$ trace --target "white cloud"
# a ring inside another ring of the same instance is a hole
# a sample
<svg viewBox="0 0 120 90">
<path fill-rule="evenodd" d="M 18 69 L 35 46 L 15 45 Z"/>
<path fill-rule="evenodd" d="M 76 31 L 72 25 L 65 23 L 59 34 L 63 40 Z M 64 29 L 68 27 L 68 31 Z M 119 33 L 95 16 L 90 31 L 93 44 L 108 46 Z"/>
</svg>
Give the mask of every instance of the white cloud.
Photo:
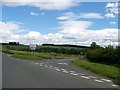
<svg viewBox="0 0 120 90">
<path fill-rule="evenodd" d="M 111 44 L 116 44 L 118 37 L 118 29 L 112 28 L 108 28 L 100 30 L 92 30 L 86 29 L 92 25 L 92 22 L 86 21 L 64 21 L 59 24 L 61 24 L 60 28 L 62 29 L 58 32 L 64 36 L 62 38 L 66 40 L 66 42 L 69 42 L 80 45 L 90 45 L 92 41 L 94 41 L 103 46 L 107 44 L 113 43 Z M 109 37 L 109 41 L 108 39 Z"/>
<path fill-rule="evenodd" d="M 30 12 L 30 15 L 35 16 L 39 16 L 39 14 L 34 12 Z"/>
<path fill-rule="evenodd" d="M 97 13 L 84 13 L 76 14 L 72 12 L 68 12 L 66 13 L 62 13 L 64 14 L 56 19 L 63 20 L 75 20 L 81 18 L 89 18 L 102 19 L 104 18 L 101 14 Z"/>
<path fill-rule="evenodd" d="M 108 13 L 104 15 L 106 16 L 104 17 L 111 18 L 115 18 L 115 15 L 112 13 Z"/>
<path fill-rule="evenodd" d="M 41 12 L 42 13 L 30 12 L 30 15 L 35 16 L 45 15 L 45 13 Z"/>
<path fill-rule="evenodd" d="M 76 3 L 76 0 L 2 0 L 3 4 L 7 6 L 13 7 L 20 6 L 32 6 L 37 7 L 41 9 L 48 10 L 63 10 L 68 9 L 72 7 L 77 6 L 79 5 L 77 1 Z"/>
<path fill-rule="evenodd" d="M 66 12 L 68 13 L 62 13 L 64 14 L 56 19 L 62 20 L 65 20 L 76 19 L 78 18 L 78 16 L 72 12 Z"/>
<path fill-rule="evenodd" d="M 80 16 L 82 18 L 93 18 L 100 19 L 105 18 L 99 13 L 81 13 Z"/>
<path fill-rule="evenodd" d="M 110 22 L 110 24 L 116 24 L 116 22 L 112 21 L 114 22 Z"/>
<path fill-rule="evenodd" d="M 0 41 L 3 42 L 16 41 L 25 44 L 35 43 L 39 44 L 46 43 L 63 44 L 69 44 L 86 45 L 90 45 L 92 41 L 94 41 L 103 46 L 103 45 L 112 44 L 118 44 L 118 29 L 112 28 L 108 28 L 100 30 L 89 30 L 88 27 L 90 27 L 93 23 L 89 21 L 80 21 L 73 20 L 69 21 L 63 21 L 59 23 L 61 25 L 57 28 L 59 28 L 59 31 L 55 33 L 51 33 L 47 34 L 44 35 L 37 31 L 30 31 L 30 30 L 27 32 L 22 31 L 21 24 L 19 24 L 11 22 L 0 22 L 0 33 L 1 33 L 0 37 Z M 24 32 L 22 35 L 21 32 Z"/>
<path fill-rule="evenodd" d="M 106 12 L 105 16 L 109 18 L 116 18 L 114 17 L 118 16 L 119 11 L 118 10 L 118 3 L 107 3 L 106 8 Z"/>
</svg>

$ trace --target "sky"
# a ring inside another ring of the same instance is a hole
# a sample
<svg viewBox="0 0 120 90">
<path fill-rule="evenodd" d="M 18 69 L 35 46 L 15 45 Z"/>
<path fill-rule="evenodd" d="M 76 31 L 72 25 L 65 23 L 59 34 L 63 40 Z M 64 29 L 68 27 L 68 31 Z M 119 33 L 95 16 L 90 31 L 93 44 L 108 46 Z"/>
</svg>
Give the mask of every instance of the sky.
<svg viewBox="0 0 120 90">
<path fill-rule="evenodd" d="M 0 38 L 0 42 L 19 42 L 22 44 L 29 44 L 33 43 L 40 44 L 71 44 L 75 45 L 88 46 L 93 42 L 95 42 L 100 45 L 103 46 L 111 44 L 112 45 L 118 45 L 118 3 L 114 2 L 77 2 L 74 0 L 62 0 L 59 2 L 55 0 L 23 0 L 3 0 L 2 3 L 2 21 L 0 21 L 0 34 L 1 32 Z"/>
</svg>

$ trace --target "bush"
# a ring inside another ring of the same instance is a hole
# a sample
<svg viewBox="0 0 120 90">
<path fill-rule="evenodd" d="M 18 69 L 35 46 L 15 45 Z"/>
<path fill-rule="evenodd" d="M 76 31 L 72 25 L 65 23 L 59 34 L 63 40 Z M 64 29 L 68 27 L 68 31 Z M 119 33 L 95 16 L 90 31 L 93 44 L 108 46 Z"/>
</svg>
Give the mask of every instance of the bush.
<svg viewBox="0 0 120 90">
<path fill-rule="evenodd" d="M 104 47 L 106 48 L 102 48 L 96 49 L 88 50 L 87 55 L 86 54 L 87 59 L 93 62 L 96 62 L 110 64 L 118 64 L 120 62 L 118 53 L 120 53 L 120 51 L 119 47 L 113 48 L 113 46 L 109 46 L 111 45 Z"/>
</svg>

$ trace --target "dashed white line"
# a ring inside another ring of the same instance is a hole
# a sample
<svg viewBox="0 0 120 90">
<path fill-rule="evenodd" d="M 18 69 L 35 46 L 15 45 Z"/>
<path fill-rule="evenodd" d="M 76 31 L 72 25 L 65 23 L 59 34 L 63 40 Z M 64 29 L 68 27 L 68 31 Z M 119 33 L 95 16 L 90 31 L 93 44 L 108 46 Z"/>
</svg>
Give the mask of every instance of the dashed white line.
<svg viewBox="0 0 120 90">
<path fill-rule="evenodd" d="M 98 77 L 93 76 L 89 76 L 89 77 L 94 79 Z"/>
<path fill-rule="evenodd" d="M 67 70 L 65 69 L 60 69 L 63 70 Z"/>
<path fill-rule="evenodd" d="M 90 79 L 89 77 L 85 76 L 80 76 L 81 78 Z"/>
<path fill-rule="evenodd" d="M 44 65 L 39 65 L 42 66 Z"/>
<path fill-rule="evenodd" d="M 73 73 L 75 71 L 68 71 Z"/>
<path fill-rule="evenodd" d="M 49 66 L 50 68 L 54 66 Z"/>
<path fill-rule="evenodd" d="M 113 82 L 111 80 L 105 79 L 100 79 L 107 82 Z"/>
<path fill-rule="evenodd" d="M 56 69 L 58 69 L 58 67 L 53 67 Z"/>
<path fill-rule="evenodd" d="M 95 79 L 94 81 L 99 82 L 103 82 L 103 81 Z"/>
<path fill-rule="evenodd" d="M 40 63 L 35 63 L 37 65 Z"/>
<path fill-rule="evenodd" d="M 115 87 L 119 86 L 114 84 L 111 86 Z"/>
<path fill-rule="evenodd" d="M 69 73 L 72 75 L 77 76 L 79 74 L 73 73 Z"/>
<path fill-rule="evenodd" d="M 64 70 L 61 72 L 68 73 L 70 72 Z"/>
<path fill-rule="evenodd" d="M 56 69 L 58 71 L 62 71 L 60 69 Z"/>
<path fill-rule="evenodd" d="M 47 67 L 49 66 L 45 65 L 43 66 Z"/>
<path fill-rule="evenodd" d="M 80 73 L 78 74 L 83 75 L 84 75 L 86 74 Z"/>
</svg>

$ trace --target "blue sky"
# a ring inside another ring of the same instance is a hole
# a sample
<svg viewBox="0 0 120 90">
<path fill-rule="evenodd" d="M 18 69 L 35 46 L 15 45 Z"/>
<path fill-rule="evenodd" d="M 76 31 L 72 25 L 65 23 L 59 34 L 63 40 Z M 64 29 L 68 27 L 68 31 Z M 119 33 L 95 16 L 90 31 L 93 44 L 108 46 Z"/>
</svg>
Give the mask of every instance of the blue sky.
<svg viewBox="0 0 120 90">
<path fill-rule="evenodd" d="M 118 20 L 117 13 L 115 10 L 111 10 L 117 8 L 116 3 L 100 2 L 87 2 L 81 3 L 83 2 L 70 3 L 69 5 L 63 4 L 63 8 L 61 3 L 54 2 L 56 3 L 54 4 L 59 6 L 55 6 L 47 5 L 46 6 L 39 4 L 41 5 L 36 6 L 36 5 L 19 4 L 19 2 L 11 4 L 9 1 L 6 5 L 6 3 L 3 3 L 2 10 L 2 22 L 7 25 L 11 23 L 14 24 L 13 26 L 13 29 L 18 30 L 21 30 L 21 33 L 25 36 L 21 36 L 23 37 L 28 39 L 28 36 L 31 38 L 33 37 L 35 40 L 35 43 L 41 44 L 42 43 L 59 43 L 59 42 L 63 44 L 65 43 L 70 44 L 89 45 L 92 41 L 98 41 L 98 42 L 101 46 L 103 42 L 106 37 L 110 38 L 111 37 L 115 38 L 113 39 L 115 40 L 117 36 L 111 35 L 113 36 L 110 36 L 112 32 L 114 35 L 114 32 L 117 33 Z M 21 43 L 25 43 L 20 40 L 20 33 L 14 33 L 18 39 L 13 39 L 13 35 L 11 40 L 5 40 L 4 42 L 12 41 L 17 40 L 21 42 Z M 100 32 L 102 33 L 98 36 L 101 36 L 104 31 L 105 30 L 106 35 L 103 36 L 103 38 L 99 38 L 98 40 L 92 39 Z M 31 32 L 36 32 L 38 35 L 38 37 L 43 39 L 43 41 L 42 41 L 36 40 L 36 35 L 29 35 L 27 35 Z M 64 38 L 62 37 L 70 37 L 72 36 L 77 39 L 76 40 L 72 40 Z M 89 38 L 89 40 L 85 38 L 91 34 L 92 33 L 93 34 L 94 33 L 93 37 Z M 111 38 L 111 43 L 109 40 L 109 43 L 115 44 L 112 39 Z M 14 25 L 17 25 L 19 27 L 17 28 L 18 29 L 14 28 Z M 51 40 L 51 42 L 47 42 L 48 39 Z M 104 44 L 108 44 L 107 40 Z M 81 35 L 80 37 L 81 33 L 85 34 L 82 36 Z M 49 39 L 50 37 L 54 37 L 50 39 Z M 80 39 L 85 39 L 85 41 Z M 85 35 L 87 35 L 87 36 L 83 36 Z M 45 41 L 46 39 L 46 42 L 43 42 Z"/>
<path fill-rule="evenodd" d="M 100 2 L 102 3 L 95 2 L 91 2 L 89 3 L 81 3 L 80 6 L 74 7 L 70 9 L 66 10 L 59 11 L 57 10 L 50 11 L 46 10 L 40 10 L 39 8 L 33 7 L 23 6 L 22 8 L 21 6 L 17 7 L 11 7 L 3 6 L 3 13 L 2 11 L 3 17 L 3 21 L 8 22 L 6 21 L 10 21 L 21 22 L 25 24 L 23 27 L 27 29 L 38 31 L 39 31 L 44 34 L 56 32 L 57 30 L 54 29 L 54 27 L 58 26 L 58 25 L 59 20 L 55 19 L 63 14 L 61 13 L 69 12 L 73 12 L 77 14 L 82 13 L 102 13 L 100 14 L 105 15 L 105 5 L 108 3 L 102 2 L 104 3 Z M 114 21 L 117 22 L 117 18 L 107 19 L 109 18 L 101 19 L 102 20 L 98 19 L 94 19 L 88 18 L 90 19 L 79 19 L 81 20 L 85 20 L 94 22 L 94 24 L 88 29 L 96 29 L 98 30 L 104 28 L 116 28 L 117 26 L 117 24 L 111 25 L 109 23 L 110 21 Z M 34 16 L 30 15 L 30 12 L 40 13 L 44 13 L 46 15 Z"/>
</svg>

